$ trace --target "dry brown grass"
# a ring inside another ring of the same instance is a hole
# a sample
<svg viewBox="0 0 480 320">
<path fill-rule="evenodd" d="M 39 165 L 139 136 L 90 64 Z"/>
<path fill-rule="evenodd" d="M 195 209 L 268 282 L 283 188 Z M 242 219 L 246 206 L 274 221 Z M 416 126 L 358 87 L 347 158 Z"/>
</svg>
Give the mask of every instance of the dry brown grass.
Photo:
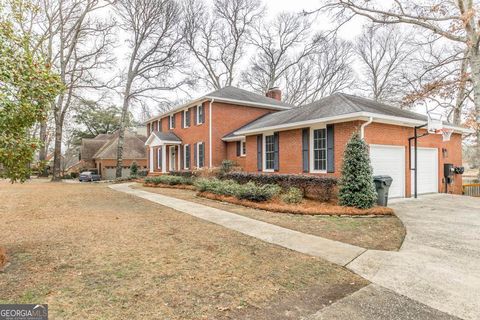
<svg viewBox="0 0 480 320">
<path fill-rule="evenodd" d="M 305 215 L 376 215 L 393 215 L 393 209 L 386 207 L 375 207 L 368 209 L 361 209 L 349 207 L 345 207 L 334 204 L 305 199 L 300 204 L 290 204 L 284 203 L 276 199 L 264 202 L 256 202 L 245 200 L 241 200 L 231 196 L 220 195 L 208 192 L 201 192 L 197 195 L 203 197 L 210 199 L 241 205 L 251 208 L 275 212 L 296 214 Z"/>
<path fill-rule="evenodd" d="M 1 244 L 8 250 L 10 266 L 0 276 L 0 303 L 48 303 L 52 319 L 298 319 L 355 291 L 367 284 L 365 280 L 346 270 L 322 260 L 281 248 L 138 198 L 113 191 L 102 184 L 29 183 L 11 185 L 0 181 L 0 226 Z M 173 191 L 187 193 L 192 191 L 167 189 Z"/>
<path fill-rule="evenodd" d="M 363 216 L 359 215 L 355 216 L 308 215 L 281 213 L 251 208 L 226 202 L 197 197 L 195 191 L 157 188 L 157 189 L 148 188 L 137 185 L 132 188 L 139 188 L 148 191 L 195 202 L 207 205 L 224 210 L 291 229 L 359 246 L 370 249 L 387 250 L 398 250 L 402 244 L 406 233 L 405 228 L 402 223 L 395 215 L 377 216 Z"/>
</svg>

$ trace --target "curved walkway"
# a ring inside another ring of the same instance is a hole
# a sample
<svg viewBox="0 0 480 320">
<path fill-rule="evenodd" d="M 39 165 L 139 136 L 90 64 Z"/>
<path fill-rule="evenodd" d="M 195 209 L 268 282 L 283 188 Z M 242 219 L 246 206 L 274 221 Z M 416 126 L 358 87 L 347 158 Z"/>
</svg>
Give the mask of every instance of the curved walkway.
<svg viewBox="0 0 480 320">
<path fill-rule="evenodd" d="M 322 258 L 333 263 L 344 266 L 366 251 L 366 249 L 356 246 L 292 230 L 243 216 L 197 203 L 135 189 L 130 188 L 131 183 L 110 185 L 109 187 L 115 190 L 136 196 L 176 210 L 225 227 L 262 240 L 274 244 L 294 250 L 303 253 Z"/>
</svg>

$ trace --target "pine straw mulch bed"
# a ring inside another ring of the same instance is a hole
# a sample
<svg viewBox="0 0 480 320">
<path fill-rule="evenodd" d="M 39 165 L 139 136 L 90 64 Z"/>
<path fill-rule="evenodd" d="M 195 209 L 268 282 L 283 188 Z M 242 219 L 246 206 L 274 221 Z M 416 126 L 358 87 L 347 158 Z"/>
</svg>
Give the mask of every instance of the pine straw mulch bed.
<svg viewBox="0 0 480 320">
<path fill-rule="evenodd" d="M 370 209 L 362 209 L 340 206 L 335 204 L 316 201 L 305 199 L 299 204 L 287 204 L 277 199 L 273 199 L 265 202 L 256 202 L 237 199 L 237 197 L 220 195 L 208 192 L 199 192 L 197 195 L 208 199 L 222 201 L 251 208 L 269 211 L 305 215 L 334 215 L 338 216 L 347 215 L 351 216 L 356 215 L 393 215 L 393 209 L 386 207 L 374 207 Z"/>
<path fill-rule="evenodd" d="M 0 247 L 0 272 L 4 270 L 3 269 L 7 262 L 7 258 L 6 251 L 4 248 Z"/>
</svg>

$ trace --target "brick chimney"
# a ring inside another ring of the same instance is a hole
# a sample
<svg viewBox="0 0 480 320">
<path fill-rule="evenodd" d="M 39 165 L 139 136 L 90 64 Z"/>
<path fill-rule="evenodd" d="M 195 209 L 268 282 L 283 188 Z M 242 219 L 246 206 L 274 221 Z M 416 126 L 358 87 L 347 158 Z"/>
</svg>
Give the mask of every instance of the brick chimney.
<svg viewBox="0 0 480 320">
<path fill-rule="evenodd" d="M 281 101 L 282 91 L 277 87 L 271 87 L 273 88 L 269 88 L 266 94 L 267 97 L 275 99 L 279 101 Z"/>
</svg>

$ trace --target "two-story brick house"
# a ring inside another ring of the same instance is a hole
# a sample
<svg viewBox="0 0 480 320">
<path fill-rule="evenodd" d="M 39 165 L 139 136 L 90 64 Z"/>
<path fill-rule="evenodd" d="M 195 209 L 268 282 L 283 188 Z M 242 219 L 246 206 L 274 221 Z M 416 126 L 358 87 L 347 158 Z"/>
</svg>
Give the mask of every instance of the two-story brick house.
<svg viewBox="0 0 480 320">
<path fill-rule="evenodd" d="M 233 87 L 227 87 L 208 94 L 147 121 L 149 138 L 146 142 L 150 175 L 169 171 L 218 167 L 224 159 L 233 160 L 246 171 L 251 172 L 331 175 L 339 177 L 345 145 L 354 131 L 359 131 L 369 145 L 374 174 L 389 174 L 395 179 L 390 191 L 393 197 L 408 197 L 412 192 L 412 175 L 409 145 L 409 138 L 413 135 L 414 127 L 425 124 L 427 120 L 426 116 L 362 98 L 344 94 L 335 94 L 308 105 L 296 107 L 281 102 L 281 91 L 275 87 L 264 96 Z M 461 141 L 465 129 L 447 124 L 444 126 L 454 131 L 450 141 L 442 141 L 442 135 L 431 134 L 418 139 L 418 193 L 443 192 L 446 186 L 443 171 L 443 163 L 451 163 L 456 166 L 462 166 Z M 461 176 L 448 185 L 448 192 L 461 193 Z M 419 130 L 421 135 L 426 130 Z"/>
</svg>

